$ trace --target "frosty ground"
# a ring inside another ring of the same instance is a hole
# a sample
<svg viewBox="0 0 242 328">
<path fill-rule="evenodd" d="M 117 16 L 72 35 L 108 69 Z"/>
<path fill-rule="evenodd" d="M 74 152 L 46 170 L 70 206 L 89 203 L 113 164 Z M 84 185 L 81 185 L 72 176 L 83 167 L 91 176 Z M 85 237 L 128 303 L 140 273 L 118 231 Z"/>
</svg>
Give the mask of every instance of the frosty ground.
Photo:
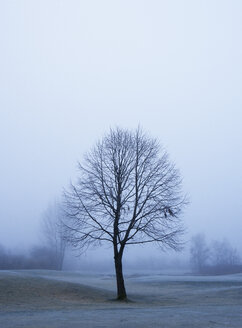
<svg viewBox="0 0 242 328">
<path fill-rule="evenodd" d="M 117 328 L 126 327 L 162 327 L 166 328 L 181 327 L 187 328 L 216 327 L 242 328 L 242 274 L 219 276 L 164 275 L 158 274 L 132 274 L 126 276 L 126 286 L 130 301 L 126 303 L 115 302 L 115 276 L 106 274 L 82 274 L 78 272 L 63 272 L 36 270 L 24 271 L 0 271 L 0 328 L 6 328 L 33 327 L 38 328 L 87 327 L 112 327 Z"/>
</svg>

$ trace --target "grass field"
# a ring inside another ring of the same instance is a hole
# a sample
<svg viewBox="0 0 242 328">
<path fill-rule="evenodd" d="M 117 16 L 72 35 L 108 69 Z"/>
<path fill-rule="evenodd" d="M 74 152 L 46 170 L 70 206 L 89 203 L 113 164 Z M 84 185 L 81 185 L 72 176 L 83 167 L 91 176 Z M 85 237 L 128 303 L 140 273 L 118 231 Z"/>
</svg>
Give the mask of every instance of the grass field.
<svg viewBox="0 0 242 328">
<path fill-rule="evenodd" d="M 126 303 L 115 302 L 115 280 L 113 275 L 86 275 L 75 272 L 64 272 L 33 270 L 27 271 L 0 271 L 0 328 L 15 328 L 24 327 L 28 328 L 97 327 L 162 327 L 166 328 L 181 327 L 187 328 L 214 327 L 242 328 L 242 274 L 223 276 L 193 276 L 183 275 L 177 276 L 151 275 L 130 275 L 126 277 L 126 286 L 130 301 Z"/>
</svg>

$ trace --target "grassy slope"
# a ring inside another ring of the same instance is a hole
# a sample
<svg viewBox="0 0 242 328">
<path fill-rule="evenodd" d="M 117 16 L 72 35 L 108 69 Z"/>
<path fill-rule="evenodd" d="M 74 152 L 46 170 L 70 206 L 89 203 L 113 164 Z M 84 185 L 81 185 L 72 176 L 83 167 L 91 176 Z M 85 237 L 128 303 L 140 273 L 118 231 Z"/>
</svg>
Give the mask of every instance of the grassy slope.
<svg viewBox="0 0 242 328">
<path fill-rule="evenodd" d="M 38 277 L 34 277 L 27 275 L 22 275 L 0 274 L 0 311 L 16 311 L 28 309 L 30 310 L 39 309 L 63 309 L 74 308 L 86 305 L 104 303 L 109 301 L 107 300 L 115 296 L 114 294 L 109 292 L 100 290 L 87 286 L 79 284 Z"/>
</svg>

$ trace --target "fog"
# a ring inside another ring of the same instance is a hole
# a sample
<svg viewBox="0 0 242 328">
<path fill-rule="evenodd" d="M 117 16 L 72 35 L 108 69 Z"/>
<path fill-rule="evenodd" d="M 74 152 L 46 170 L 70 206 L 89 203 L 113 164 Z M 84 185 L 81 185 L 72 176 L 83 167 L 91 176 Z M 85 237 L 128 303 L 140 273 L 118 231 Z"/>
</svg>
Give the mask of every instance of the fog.
<svg viewBox="0 0 242 328">
<path fill-rule="evenodd" d="M 74 1 L 4 1 L 0 1 L 0 79 L 0 198 L 0 244 L 10 248 L 27 248 L 39 241 L 41 216 L 51 202 L 60 199 L 63 189 L 77 178 L 77 160 L 81 161 L 85 152 L 112 127 L 136 128 L 139 124 L 144 130 L 163 144 L 183 176 L 183 187 L 191 202 L 184 212 L 184 220 L 187 231 L 184 240 L 189 241 L 192 235 L 202 232 L 211 240 L 226 238 L 242 252 L 241 232 L 242 228 L 242 209 L 241 205 L 242 185 L 242 132 L 241 128 L 242 114 L 242 71 L 241 58 L 242 2 L 238 1 L 174 1 Z M 142 247 L 142 253 L 149 254 L 149 248 Z M 139 254 L 136 247 L 131 256 Z"/>
</svg>

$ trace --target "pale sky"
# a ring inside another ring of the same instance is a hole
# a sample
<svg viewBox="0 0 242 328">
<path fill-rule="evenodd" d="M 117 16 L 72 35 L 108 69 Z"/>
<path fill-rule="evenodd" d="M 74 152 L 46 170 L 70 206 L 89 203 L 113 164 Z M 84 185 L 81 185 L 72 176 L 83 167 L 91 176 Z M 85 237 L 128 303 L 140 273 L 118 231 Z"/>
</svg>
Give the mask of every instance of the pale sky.
<svg viewBox="0 0 242 328">
<path fill-rule="evenodd" d="M 0 244 L 17 247 L 34 244 L 38 237 L 39 221 L 43 212 L 49 204 L 61 195 L 62 189 L 77 177 L 76 163 L 91 146 L 111 127 L 135 128 L 140 124 L 145 131 L 160 140 L 181 172 L 184 179 L 184 190 L 189 196 L 191 202 L 184 215 L 188 240 L 194 233 L 203 232 L 211 239 L 221 239 L 225 237 L 242 252 L 242 130 L 242 91 L 242 2 L 234 0 L 185 0 L 113 1 L 41 0 L 0 0 L 0 225 Z"/>
</svg>

